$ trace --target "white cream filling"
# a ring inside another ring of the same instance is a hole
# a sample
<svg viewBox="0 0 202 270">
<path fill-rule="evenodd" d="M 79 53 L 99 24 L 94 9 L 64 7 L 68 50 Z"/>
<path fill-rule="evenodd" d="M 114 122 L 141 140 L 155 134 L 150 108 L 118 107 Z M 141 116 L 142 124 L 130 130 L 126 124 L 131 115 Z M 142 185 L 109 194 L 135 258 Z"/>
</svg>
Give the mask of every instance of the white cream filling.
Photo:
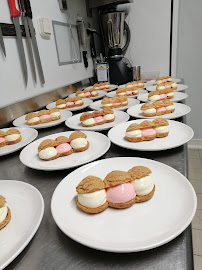
<svg viewBox="0 0 202 270">
<path fill-rule="evenodd" d="M 37 122 L 41 119 L 38 117 L 35 117 L 31 118 L 29 121 L 28 119 L 28 123 L 32 123 Z"/>
<path fill-rule="evenodd" d="M 13 135 L 9 135 L 5 136 L 5 140 L 9 142 L 14 141 L 18 139 L 19 139 L 20 135 L 21 134 L 11 134 Z"/>
<path fill-rule="evenodd" d="M 87 144 L 87 140 L 84 138 L 78 138 L 73 140 L 70 142 L 70 146 L 71 145 L 73 149 L 77 149 L 85 147 Z"/>
<path fill-rule="evenodd" d="M 127 85 L 126 88 L 130 88 L 134 86 L 131 84 L 132 85 Z"/>
<path fill-rule="evenodd" d="M 134 138 L 143 136 L 141 134 L 141 130 L 133 130 L 135 131 L 126 132 L 126 137 L 133 138 L 134 136 Z"/>
<path fill-rule="evenodd" d="M 57 117 L 61 115 L 60 112 L 54 112 L 50 114 L 50 117 L 55 118 L 53 117 Z"/>
<path fill-rule="evenodd" d="M 171 84 L 172 87 L 176 87 L 177 85 L 175 82 Z"/>
<path fill-rule="evenodd" d="M 127 105 L 128 103 L 128 101 L 124 101 L 123 100 L 122 105 Z"/>
<path fill-rule="evenodd" d="M 160 100 L 160 95 L 154 95 L 150 97 L 149 98 L 150 101 L 155 101 Z"/>
<path fill-rule="evenodd" d="M 99 90 L 99 87 L 92 87 L 96 90 Z"/>
<path fill-rule="evenodd" d="M 91 94 L 93 95 L 97 95 L 97 91 L 92 91 Z"/>
<path fill-rule="evenodd" d="M 90 118 L 88 119 L 87 119 L 81 122 L 85 125 L 91 125 L 95 124 L 95 122 L 94 118 Z"/>
<path fill-rule="evenodd" d="M 172 92 L 168 93 L 167 94 L 168 97 L 174 96 L 174 93 Z"/>
<path fill-rule="evenodd" d="M 80 97 L 85 97 L 85 94 L 83 93 L 81 93 L 76 96 Z"/>
<path fill-rule="evenodd" d="M 144 84 L 142 83 L 138 83 L 138 86 L 144 86 Z"/>
<path fill-rule="evenodd" d="M 156 109 L 155 108 L 151 108 L 151 109 L 144 110 L 144 113 L 151 114 L 156 113 Z"/>
<path fill-rule="evenodd" d="M 175 109 L 174 105 L 169 105 L 171 106 L 167 106 L 166 108 L 167 112 L 168 110 L 172 110 Z"/>
<path fill-rule="evenodd" d="M 104 120 L 110 120 L 114 119 L 114 114 L 108 114 L 103 116 Z"/>
<path fill-rule="evenodd" d="M 78 194 L 78 200 L 81 205 L 91 208 L 96 208 L 102 206 L 106 201 L 106 191 L 104 190 L 100 190 L 91 193 L 83 194 Z"/>
<path fill-rule="evenodd" d="M 133 185 L 133 186 L 135 190 L 137 195 L 143 196 L 148 194 L 153 190 L 154 186 L 154 182 L 153 178 L 149 175 L 149 176 L 144 177 L 140 179 L 134 180 L 130 183 Z"/>
<path fill-rule="evenodd" d="M 120 93 L 116 94 L 122 96 L 127 94 L 125 93 L 127 92 L 122 92 Z"/>
<path fill-rule="evenodd" d="M 53 147 L 48 147 L 44 149 L 39 152 L 39 157 L 42 159 L 48 159 L 53 157 L 57 155 L 57 150 Z"/>
<path fill-rule="evenodd" d="M 4 221 L 6 218 L 8 211 L 7 205 L 6 207 L 4 204 L 4 206 L 0 208 L 0 223 Z"/>
<path fill-rule="evenodd" d="M 63 108 L 67 107 L 66 106 L 66 104 L 61 104 L 56 106 L 58 109 Z"/>
<path fill-rule="evenodd" d="M 157 133 L 161 134 L 164 133 L 169 132 L 169 130 L 168 126 L 159 126 L 161 127 L 156 127 L 155 129 Z"/>
<path fill-rule="evenodd" d="M 138 91 L 140 90 L 135 90 L 131 92 L 134 94 L 138 94 Z"/>
<path fill-rule="evenodd" d="M 81 100 L 79 100 L 74 102 L 76 103 L 74 104 L 78 105 L 83 103 L 83 101 Z"/>
<path fill-rule="evenodd" d="M 112 105 L 112 103 L 107 103 L 109 104 L 103 104 L 103 107 L 111 107 Z"/>
<path fill-rule="evenodd" d="M 172 81 L 172 78 L 167 78 L 168 83 L 169 82 Z"/>
<path fill-rule="evenodd" d="M 164 90 L 165 88 L 165 86 L 159 86 L 157 90 Z"/>
<path fill-rule="evenodd" d="M 156 81 L 157 84 L 161 84 L 162 82 L 162 80 L 160 80 Z"/>
</svg>

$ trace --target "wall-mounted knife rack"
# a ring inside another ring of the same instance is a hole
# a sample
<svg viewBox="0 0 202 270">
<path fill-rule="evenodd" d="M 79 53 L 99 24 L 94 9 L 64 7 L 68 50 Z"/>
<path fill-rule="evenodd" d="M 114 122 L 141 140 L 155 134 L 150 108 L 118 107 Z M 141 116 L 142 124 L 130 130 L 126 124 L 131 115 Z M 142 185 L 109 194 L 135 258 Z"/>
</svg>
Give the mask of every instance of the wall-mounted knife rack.
<svg viewBox="0 0 202 270">
<path fill-rule="evenodd" d="M 16 33 L 14 24 L 2 23 L 0 23 L 0 26 L 2 31 L 2 35 L 5 37 L 12 37 L 12 36 L 16 37 Z M 22 36 L 25 37 L 26 37 L 24 25 L 20 25 L 21 31 Z"/>
</svg>

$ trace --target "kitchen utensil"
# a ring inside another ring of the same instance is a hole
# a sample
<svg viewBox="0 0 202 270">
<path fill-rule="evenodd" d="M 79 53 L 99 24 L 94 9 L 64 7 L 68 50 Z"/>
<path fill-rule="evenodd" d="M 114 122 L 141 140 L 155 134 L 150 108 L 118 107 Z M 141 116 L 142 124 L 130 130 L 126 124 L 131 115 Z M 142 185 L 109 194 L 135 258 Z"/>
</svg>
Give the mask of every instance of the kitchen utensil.
<svg viewBox="0 0 202 270">
<path fill-rule="evenodd" d="M 38 47 L 36 39 L 35 32 L 32 20 L 32 12 L 30 2 L 29 0 L 24 0 L 25 11 L 25 15 L 27 18 L 28 23 L 31 35 L 31 38 L 34 52 L 37 65 L 39 73 L 41 83 L 44 84 L 45 84 L 45 80 L 43 71 L 41 61 Z"/>
<path fill-rule="evenodd" d="M 14 23 L 16 32 L 16 36 L 18 49 L 20 59 L 23 72 L 23 74 L 25 81 L 26 86 L 27 86 L 28 78 L 27 67 L 24 50 L 22 39 L 21 30 L 19 21 L 19 17 L 21 14 L 21 12 L 20 11 L 16 9 L 15 0 L 8 0 L 9 7 L 10 9 L 10 13 Z"/>
<path fill-rule="evenodd" d="M 140 70 L 141 72 L 141 66 L 134 66 L 133 69 L 133 80 L 138 81 L 141 79 Z"/>
<path fill-rule="evenodd" d="M 3 38 L 3 36 L 2 31 L 0 26 L 0 45 L 2 49 L 4 55 L 6 58 L 6 52 L 4 43 Z"/>
</svg>

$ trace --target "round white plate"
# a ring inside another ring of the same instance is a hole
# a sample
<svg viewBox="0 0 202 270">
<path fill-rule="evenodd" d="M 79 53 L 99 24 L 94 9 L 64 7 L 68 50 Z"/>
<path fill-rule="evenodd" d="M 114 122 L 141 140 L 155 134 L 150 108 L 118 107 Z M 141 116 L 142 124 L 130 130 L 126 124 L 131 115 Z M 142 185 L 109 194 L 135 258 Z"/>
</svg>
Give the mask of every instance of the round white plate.
<svg viewBox="0 0 202 270">
<path fill-rule="evenodd" d="M 128 114 L 133 117 L 138 118 L 145 118 L 149 119 L 153 118 L 157 118 L 161 117 L 167 119 L 175 119 L 183 116 L 187 114 L 191 111 L 191 108 L 188 106 L 184 104 L 178 103 L 174 103 L 175 109 L 176 110 L 172 113 L 162 115 L 158 116 L 151 117 L 147 117 L 143 115 L 141 109 L 140 109 L 143 104 L 143 103 L 138 105 L 130 107 L 127 111 Z"/>
<path fill-rule="evenodd" d="M 108 91 L 106 92 L 111 91 L 117 89 L 119 86 L 118 85 L 110 84 L 110 88 L 109 89 L 105 89 L 104 91 Z M 86 88 L 84 88 L 88 90 L 92 88 L 94 86 L 90 86 Z M 99 90 L 102 91 L 103 91 L 103 90 Z"/>
<path fill-rule="evenodd" d="M 84 104 L 82 106 L 78 106 L 70 108 L 68 108 L 60 110 L 61 111 L 67 111 L 65 110 L 70 111 L 76 111 L 81 110 L 87 107 L 93 102 L 92 99 L 88 98 L 84 98 L 83 101 Z M 56 102 L 53 102 L 49 104 L 46 106 L 47 109 L 56 108 Z"/>
<path fill-rule="evenodd" d="M 51 203 L 51 209 L 53 217 L 57 225 L 67 236 L 80 243 L 89 247 L 110 252 L 136 252 L 151 249 L 162 245 L 172 240 L 184 231 L 192 221 L 196 211 L 197 201 L 195 192 L 191 184 L 184 176 L 174 169 L 161 163 L 151 160 L 132 157 L 118 157 L 97 161 L 86 165 L 79 168 L 68 175 L 60 182 L 54 192 Z M 134 166 L 141 166 L 139 165 L 150 167 L 155 183 L 156 189 L 154 195 L 149 201 L 142 203 L 138 203 L 129 208 L 120 210 L 109 208 L 100 214 L 92 215 L 87 214 L 78 209 L 76 205 L 76 187 L 83 178 L 89 175 L 94 175 L 103 179 L 107 174 L 113 170 L 122 170 L 126 171 L 130 169 Z"/>
<path fill-rule="evenodd" d="M 125 137 L 126 129 L 133 123 L 140 123 L 144 120 L 140 120 L 131 121 L 124 123 L 118 125 L 109 130 L 108 135 L 109 139 L 115 144 L 121 147 L 133 150 L 144 151 L 158 151 L 165 150 L 173 148 L 175 148 L 184 144 L 191 140 L 194 134 L 193 130 L 188 126 L 187 125 L 177 121 L 172 120 L 168 120 L 169 124 L 169 134 L 167 137 L 161 138 L 157 138 L 151 141 L 135 142 L 130 142 L 125 139 Z M 151 119 L 151 121 L 153 120 L 155 119 Z M 175 135 L 178 134 L 177 136 Z"/>
<path fill-rule="evenodd" d="M 54 139 L 59 136 L 65 136 L 69 137 L 72 131 L 68 131 L 66 132 L 58 133 L 47 136 L 39 139 L 35 141 L 23 149 L 20 154 L 20 161 L 28 167 L 39 170 L 52 171 L 72 168 L 78 166 L 85 164 L 98 158 L 105 154 L 108 150 L 110 146 L 110 141 L 107 136 L 100 133 L 89 131 L 85 131 L 88 140 L 90 145 L 86 151 L 74 153 L 70 155 L 62 157 L 49 161 L 45 161 L 41 160 L 38 156 L 38 147 L 41 142 L 46 139 Z"/>
<path fill-rule="evenodd" d="M 41 222 L 43 216 L 44 210 L 44 203 L 43 198 L 41 194 L 36 188 L 29 184 L 20 181 L 10 180 L 0 180 L 0 194 L 3 195 L 6 199 L 7 204 L 11 211 L 11 219 L 7 226 L 0 230 L 0 244 L 1 248 L 0 265 L 0 269 L 3 269 L 17 257 L 28 244 L 31 240 L 35 234 Z"/>
<path fill-rule="evenodd" d="M 18 118 L 13 121 L 13 125 L 17 127 L 27 127 L 25 128 L 31 127 L 37 129 L 39 129 L 51 127 L 61 124 L 63 122 L 68 118 L 72 116 L 72 112 L 70 111 L 64 110 L 59 112 L 61 113 L 61 118 L 58 120 L 52 121 L 47 123 L 43 123 L 36 125 L 32 126 L 28 126 L 25 119 L 26 115 L 24 115 Z"/>
<path fill-rule="evenodd" d="M 179 92 L 174 92 L 174 98 L 169 100 L 173 101 L 171 102 L 178 102 L 183 100 L 187 98 L 189 96 L 185 93 Z M 148 99 L 148 94 L 142 94 L 144 95 L 140 95 L 137 97 L 140 101 L 149 103 L 153 102 Z"/>
<path fill-rule="evenodd" d="M 148 93 L 148 91 L 141 89 L 140 88 L 139 93 L 140 94 L 132 96 L 128 96 L 128 98 L 135 98 L 139 96 L 140 95 Z M 116 91 L 115 91 L 108 93 L 106 96 L 111 98 L 116 96 Z"/>
<path fill-rule="evenodd" d="M 98 96 L 94 97 L 88 97 L 92 100 L 94 100 L 99 99 L 107 95 L 107 92 L 104 90 L 98 90 L 97 93 L 98 91 Z M 75 97 L 75 93 L 72 94 L 68 96 L 70 97 L 71 98 Z"/>
<path fill-rule="evenodd" d="M 10 145 L 5 145 L 7 146 L 0 147 L 0 156 L 3 156 L 14 152 L 22 148 L 34 140 L 38 135 L 38 131 L 32 128 L 18 128 L 18 129 L 21 133 L 22 140 L 18 143 Z M 11 128 L 5 128 L 0 130 L 5 131 L 6 131 Z"/>
<path fill-rule="evenodd" d="M 136 105 L 140 103 L 140 101 L 136 99 L 128 99 L 128 104 L 129 105 L 116 108 L 113 108 L 113 110 L 121 110 L 123 111 L 131 107 L 132 106 Z M 96 101 L 92 103 L 89 107 L 94 110 L 102 110 L 103 108 L 102 103 L 101 105 L 101 100 L 97 101 Z"/>
<path fill-rule="evenodd" d="M 151 80 L 146 82 L 148 83 L 146 84 L 151 85 L 156 85 L 156 81 L 155 80 Z M 173 78 L 172 77 L 172 81 L 177 83 L 181 82 L 181 79 Z"/>
<path fill-rule="evenodd" d="M 178 83 L 178 87 L 175 91 L 174 89 L 174 92 L 181 91 L 183 91 L 189 88 L 188 87 L 187 85 L 179 84 Z M 148 91 L 156 91 L 156 85 L 154 86 L 149 86 L 145 89 Z"/>
<path fill-rule="evenodd" d="M 90 127 L 83 127 L 80 122 L 80 117 L 82 114 L 82 113 L 75 115 L 70 118 L 66 120 L 65 125 L 70 128 L 74 130 L 85 130 L 96 131 L 100 131 L 107 130 L 114 126 L 115 126 L 120 123 L 128 121 L 130 117 L 129 116 L 126 112 L 115 110 L 114 113 L 115 117 L 115 121 L 107 123 L 101 124 L 103 125 L 98 125 Z"/>
</svg>

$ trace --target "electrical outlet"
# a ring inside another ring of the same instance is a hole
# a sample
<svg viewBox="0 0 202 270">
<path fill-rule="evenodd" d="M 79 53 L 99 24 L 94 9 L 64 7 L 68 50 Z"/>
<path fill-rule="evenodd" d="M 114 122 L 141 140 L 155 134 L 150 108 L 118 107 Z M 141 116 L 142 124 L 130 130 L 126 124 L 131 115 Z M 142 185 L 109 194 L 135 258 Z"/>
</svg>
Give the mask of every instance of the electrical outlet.
<svg viewBox="0 0 202 270">
<path fill-rule="evenodd" d="M 60 10 L 64 11 L 67 10 L 67 1 L 65 0 L 58 0 Z"/>
</svg>

